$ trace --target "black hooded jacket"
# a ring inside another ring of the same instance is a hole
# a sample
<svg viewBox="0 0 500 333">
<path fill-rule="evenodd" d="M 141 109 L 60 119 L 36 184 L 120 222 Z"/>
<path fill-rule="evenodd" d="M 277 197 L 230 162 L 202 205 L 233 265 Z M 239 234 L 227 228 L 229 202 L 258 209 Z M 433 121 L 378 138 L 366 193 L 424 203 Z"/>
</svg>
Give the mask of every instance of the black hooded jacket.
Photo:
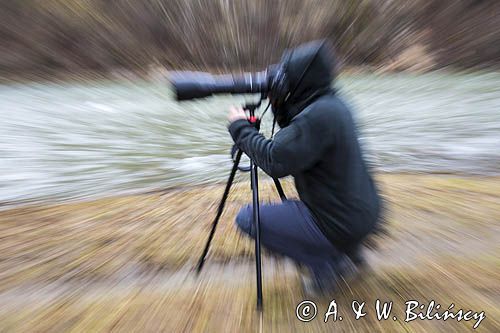
<svg viewBox="0 0 500 333">
<path fill-rule="evenodd" d="M 364 238 L 374 227 L 380 211 L 378 194 L 363 159 L 351 113 L 331 88 L 333 63 L 333 58 L 328 47 L 321 42 L 312 42 L 288 52 L 284 57 L 291 95 L 284 106 L 289 117 L 289 124 L 277 132 L 273 140 L 267 139 L 261 134 L 246 120 L 238 120 L 229 125 L 229 131 L 236 144 L 263 170 L 272 177 L 277 178 L 292 175 L 300 198 L 312 212 L 318 226 L 331 242 L 339 248 L 347 248 Z"/>
</svg>

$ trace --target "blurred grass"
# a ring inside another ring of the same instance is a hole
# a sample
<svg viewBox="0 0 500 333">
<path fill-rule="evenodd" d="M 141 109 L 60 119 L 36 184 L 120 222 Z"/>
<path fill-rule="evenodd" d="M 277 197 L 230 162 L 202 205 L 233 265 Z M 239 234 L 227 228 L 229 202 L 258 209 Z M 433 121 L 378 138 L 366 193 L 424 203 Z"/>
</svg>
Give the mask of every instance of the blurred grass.
<svg viewBox="0 0 500 333">
<path fill-rule="evenodd" d="M 157 331 L 215 332 L 224 331 L 251 332 L 258 330 L 258 318 L 255 312 L 253 243 L 239 235 L 232 221 L 239 208 L 251 199 L 248 183 L 242 183 L 233 189 L 214 240 L 211 254 L 199 279 L 195 279 L 189 270 L 200 254 L 223 190 L 222 186 L 199 187 L 131 196 L 108 198 L 93 201 L 45 206 L 26 206 L 0 212 L 0 331 L 10 332 Z M 371 268 L 362 278 L 342 284 L 337 294 L 329 296 L 336 299 L 341 311 L 349 311 L 352 299 L 365 300 L 369 310 L 377 298 L 395 301 L 395 312 L 403 318 L 405 301 L 411 299 L 428 302 L 432 299 L 446 307 L 453 302 L 459 308 L 487 312 L 479 331 L 498 332 L 500 312 L 500 255 L 500 177 L 463 177 L 448 175 L 408 175 L 384 174 L 376 176 L 389 205 L 387 218 L 389 234 L 375 237 L 378 250 L 367 252 Z M 300 323 L 295 317 L 295 306 L 303 299 L 296 271 L 290 264 L 266 254 L 264 262 L 265 331 L 330 331 L 334 328 L 343 331 L 463 331 L 471 329 L 473 323 L 450 321 L 377 321 L 373 312 L 356 322 L 350 312 L 342 322 L 322 323 L 329 299 L 319 300 L 319 316 L 311 323 Z M 271 183 L 262 182 L 262 201 L 279 200 Z M 285 182 L 286 193 L 294 193 L 292 183 Z"/>
</svg>

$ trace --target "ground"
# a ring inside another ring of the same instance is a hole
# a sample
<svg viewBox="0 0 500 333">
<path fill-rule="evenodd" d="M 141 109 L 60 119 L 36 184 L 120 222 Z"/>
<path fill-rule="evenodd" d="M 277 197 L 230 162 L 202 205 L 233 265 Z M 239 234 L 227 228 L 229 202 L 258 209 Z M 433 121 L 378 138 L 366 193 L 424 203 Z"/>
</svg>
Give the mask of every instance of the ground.
<svg viewBox="0 0 500 333">
<path fill-rule="evenodd" d="M 471 177 L 452 175 L 381 174 L 376 177 L 388 204 L 387 233 L 373 238 L 369 244 L 377 245 L 367 251 L 369 267 L 361 276 L 341 283 L 336 293 L 317 300 L 318 317 L 305 324 L 296 319 L 295 308 L 304 298 L 295 266 L 287 260 L 264 253 L 264 315 L 261 321 L 255 310 L 253 243 L 238 233 L 233 222 L 237 209 L 251 199 L 247 183 L 238 184 L 232 192 L 218 229 L 204 270 L 198 278 L 191 270 L 201 252 L 223 188 L 219 185 L 168 190 L 139 195 L 107 198 L 87 202 L 26 206 L 0 211 L 0 332 L 100 332 L 104 331 L 179 332 L 264 332 L 327 331 L 447 331 L 471 331 L 475 321 L 404 321 L 406 300 L 416 300 L 426 304 L 433 299 L 447 309 L 452 302 L 456 309 L 484 311 L 486 316 L 477 330 L 481 332 L 499 332 L 500 325 L 500 177 Z M 376 298 L 394 302 L 393 312 L 399 319 L 377 321 L 374 309 Z M 323 323 L 324 315 L 332 298 L 336 300 L 342 321 Z M 350 305 L 353 300 L 366 301 L 366 316 L 356 321 Z M 279 200 L 270 182 L 264 182 L 261 190 L 263 202 Z M 285 192 L 293 194 L 292 182 L 285 182 Z"/>
</svg>

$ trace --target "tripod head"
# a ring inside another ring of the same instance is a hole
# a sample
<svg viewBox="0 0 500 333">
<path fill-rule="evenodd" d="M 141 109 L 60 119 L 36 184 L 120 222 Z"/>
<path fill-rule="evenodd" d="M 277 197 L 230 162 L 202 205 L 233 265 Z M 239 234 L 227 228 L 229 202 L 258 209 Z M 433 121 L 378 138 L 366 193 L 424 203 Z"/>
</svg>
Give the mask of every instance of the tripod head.
<svg viewBox="0 0 500 333">
<path fill-rule="evenodd" d="M 266 109 L 260 117 L 255 115 L 255 110 L 259 108 L 262 103 L 262 98 L 257 102 L 246 102 L 243 106 L 243 110 L 248 111 L 249 115 L 247 119 L 249 123 L 253 125 L 257 130 L 260 130 L 261 116 L 268 110 Z M 235 162 L 239 149 L 235 143 L 231 149 L 231 158 L 233 162 Z M 251 165 L 246 166 L 242 166 L 238 165 L 238 170 L 242 172 L 251 172 Z"/>
<path fill-rule="evenodd" d="M 260 101 L 256 103 L 247 103 L 242 106 L 245 111 L 249 111 L 249 115 L 248 120 L 257 130 L 260 130 L 260 118 L 255 115 L 255 110 L 259 108 L 262 102 L 262 100 L 258 100 Z"/>
</svg>

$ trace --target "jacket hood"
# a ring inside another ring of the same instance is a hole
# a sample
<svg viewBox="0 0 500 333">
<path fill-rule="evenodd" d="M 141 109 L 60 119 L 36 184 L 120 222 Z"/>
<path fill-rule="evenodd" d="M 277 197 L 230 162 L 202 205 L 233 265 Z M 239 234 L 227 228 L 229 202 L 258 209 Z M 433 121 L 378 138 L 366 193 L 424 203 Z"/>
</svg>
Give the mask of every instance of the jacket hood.
<svg viewBox="0 0 500 333">
<path fill-rule="evenodd" d="M 329 43 L 325 40 L 319 40 L 300 45 L 293 49 L 287 50 L 282 57 L 282 61 L 285 65 L 285 71 L 287 75 L 290 92 L 288 100 L 288 104 L 294 104 L 301 103 L 311 98 L 312 96 L 321 95 L 330 90 L 331 85 L 334 78 L 334 59 L 332 49 Z"/>
<path fill-rule="evenodd" d="M 291 120 L 307 106 L 319 97 L 328 93 L 333 93 L 331 86 L 334 76 L 335 63 L 331 45 L 325 40 L 319 40 L 303 44 L 293 49 L 286 50 L 282 57 L 281 63 L 286 74 L 288 82 L 289 95 L 284 104 L 279 107 L 279 110 L 274 110 L 278 123 L 282 127 L 287 126 Z"/>
</svg>

